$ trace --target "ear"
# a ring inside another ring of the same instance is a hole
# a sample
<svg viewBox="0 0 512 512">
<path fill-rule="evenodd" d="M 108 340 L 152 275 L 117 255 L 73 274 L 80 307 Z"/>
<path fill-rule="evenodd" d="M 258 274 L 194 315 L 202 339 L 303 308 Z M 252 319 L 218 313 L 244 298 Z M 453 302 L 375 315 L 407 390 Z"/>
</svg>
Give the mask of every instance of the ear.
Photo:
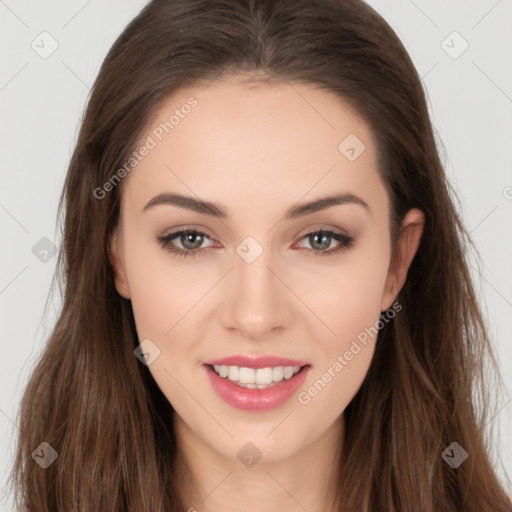
<svg viewBox="0 0 512 512">
<path fill-rule="evenodd" d="M 411 209 L 406 215 L 402 223 L 398 239 L 394 261 L 391 262 L 386 280 L 382 298 L 381 311 L 389 309 L 405 282 L 408 270 L 418 248 L 423 231 L 425 221 L 423 212 L 417 209 Z"/>
<path fill-rule="evenodd" d="M 126 299 L 130 299 L 131 297 L 128 284 L 125 267 L 121 255 L 121 242 L 117 227 L 112 234 L 109 241 L 109 259 L 112 265 L 114 272 L 116 289 L 120 295 Z"/>
</svg>

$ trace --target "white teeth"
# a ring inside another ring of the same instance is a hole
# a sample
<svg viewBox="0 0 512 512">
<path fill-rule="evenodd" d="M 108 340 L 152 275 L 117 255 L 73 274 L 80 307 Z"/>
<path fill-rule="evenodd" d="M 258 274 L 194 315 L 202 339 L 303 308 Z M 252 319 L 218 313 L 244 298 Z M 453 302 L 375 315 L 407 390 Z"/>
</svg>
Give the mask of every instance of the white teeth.
<svg viewBox="0 0 512 512">
<path fill-rule="evenodd" d="M 257 388 L 261 389 L 272 386 L 276 383 L 280 382 L 284 379 L 289 379 L 301 370 L 300 366 L 283 366 L 260 368 L 256 369 L 244 367 L 221 365 L 213 365 L 214 370 L 220 377 L 227 378 L 231 381 L 243 387 L 254 389 Z"/>
<path fill-rule="evenodd" d="M 261 368 L 256 370 L 255 375 L 255 382 L 256 382 L 261 385 L 267 385 L 272 383 L 273 379 L 273 369 L 271 368 Z"/>
<path fill-rule="evenodd" d="M 284 369 L 285 368 L 281 366 L 279 367 L 274 367 L 273 370 L 273 381 L 275 381 L 275 382 L 283 380 Z"/>
<path fill-rule="evenodd" d="M 238 381 L 239 373 L 239 367 L 235 366 L 229 366 L 228 369 L 228 379 L 232 381 Z"/>
<path fill-rule="evenodd" d="M 239 369 L 238 381 L 241 383 L 246 384 L 254 384 L 255 382 L 255 369 L 243 367 Z"/>
</svg>

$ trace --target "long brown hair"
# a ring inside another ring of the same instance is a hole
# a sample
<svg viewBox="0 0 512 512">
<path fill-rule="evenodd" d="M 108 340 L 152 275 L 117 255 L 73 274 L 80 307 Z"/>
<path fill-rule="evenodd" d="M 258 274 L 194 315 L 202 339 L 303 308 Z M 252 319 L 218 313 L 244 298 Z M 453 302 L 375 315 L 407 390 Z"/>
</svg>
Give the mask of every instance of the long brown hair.
<svg viewBox="0 0 512 512">
<path fill-rule="evenodd" d="M 490 442 L 485 433 L 490 424 L 487 361 L 496 376 L 498 369 L 469 270 L 468 249 L 475 249 L 455 207 L 455 195 L 447 179 L 439 155 L 420 78 L 399 38 L 381 16 L 360 0 L 157 0 L 150 2 L 126 28 L 107 54 L 89 99 L 60 200 L 58 220 L 62 223 L 62 240 L 55 279 L 62 295 L 62 310 L 29 380 L 18 414 L 19 438 L 12 478 L 18 508 L 25 511 L 114 511 L 158 512 L 188 509 L 179 499 L 179 478 L 174 463 L 178 448 L 172 425 L 173 409 L 133 350 L 139 344 L 130 302 L 117 294 L 108 249 L 109 238 L 118 221 L 121 187 L 114 187 L 100 199 L 94 193 L 123 165 L 152 114 L 166 97 L 179 89 L 246 72 L 278 82 L 300 82 L 326 89 L 353 106 L 371 127 L 379 157 L 379 170 L 391 198 L 392 241 L 407 210 L 417 208 L 425 213 L 425 227 L 420 245 L 398 299 L 404 310 L 381 329 L 370 369 L 358 393 L 345 410 L 346 429 L 339 469 L 348 468 L 336 485 L 339 492 L 339 510 L 363 512 L 425 511 L 510 512 L 512 505 L 493 468 Z M 58 458 L 44 470 L 30 455 L 44 441 L 56 450 Z M 441 455 L 455 441 L 468 453 L 468 458 L 455 469 Z"/>
</svg>

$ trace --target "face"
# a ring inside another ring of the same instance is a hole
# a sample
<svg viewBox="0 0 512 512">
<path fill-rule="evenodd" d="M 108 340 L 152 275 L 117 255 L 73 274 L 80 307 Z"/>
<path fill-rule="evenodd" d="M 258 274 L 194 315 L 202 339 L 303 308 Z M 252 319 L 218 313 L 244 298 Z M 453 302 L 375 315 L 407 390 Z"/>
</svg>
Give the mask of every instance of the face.
<svg viewBox="0 0 512 512">
<path fill-rule="evenodd" d="M 350 107 L 330 93 L 304 85 L 249 85 L 234 78 L 176 92 L 154 115 L 137 147 L 144 145 L 150 149 L 123 182 L 120 223 L 111 243 L 111 259 L 115 269 L 117 291 L 131 301 L 139 338 L 150 355 L 149 371 L 177 413 L 176 429 L 218 454 L 235 460 L 251 441 L 266 460 L 284 460 L 332 433 L 369 369 L 377 338 L 374 334 L 380 312 L 391 308 L 418 244 L 421 231 L 421 213 L 411 209 L 404 223 L 400 264 L 390 262 L 389 197 L 376 169 L 377 154 L 367 126 Z"/>
</svg>

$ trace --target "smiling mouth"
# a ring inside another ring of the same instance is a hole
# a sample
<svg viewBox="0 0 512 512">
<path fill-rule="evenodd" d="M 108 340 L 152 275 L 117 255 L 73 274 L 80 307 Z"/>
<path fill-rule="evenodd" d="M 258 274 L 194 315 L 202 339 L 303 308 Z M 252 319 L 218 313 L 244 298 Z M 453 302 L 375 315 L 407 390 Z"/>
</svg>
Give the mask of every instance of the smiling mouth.
<svg viewBox="0 0 512 512">
<path fill-rule="evenodd" d="M 284 381 L 290 379 L 303 370 L 308 365 L 300 366 L 277 366 L 261 368 L 252 368 L 229 365 L 207 365 L 220 377 L 230 381 L 240 387 L 251 389 L 263 389 L 272 387 L 279 384 Z"/>
</svg>

